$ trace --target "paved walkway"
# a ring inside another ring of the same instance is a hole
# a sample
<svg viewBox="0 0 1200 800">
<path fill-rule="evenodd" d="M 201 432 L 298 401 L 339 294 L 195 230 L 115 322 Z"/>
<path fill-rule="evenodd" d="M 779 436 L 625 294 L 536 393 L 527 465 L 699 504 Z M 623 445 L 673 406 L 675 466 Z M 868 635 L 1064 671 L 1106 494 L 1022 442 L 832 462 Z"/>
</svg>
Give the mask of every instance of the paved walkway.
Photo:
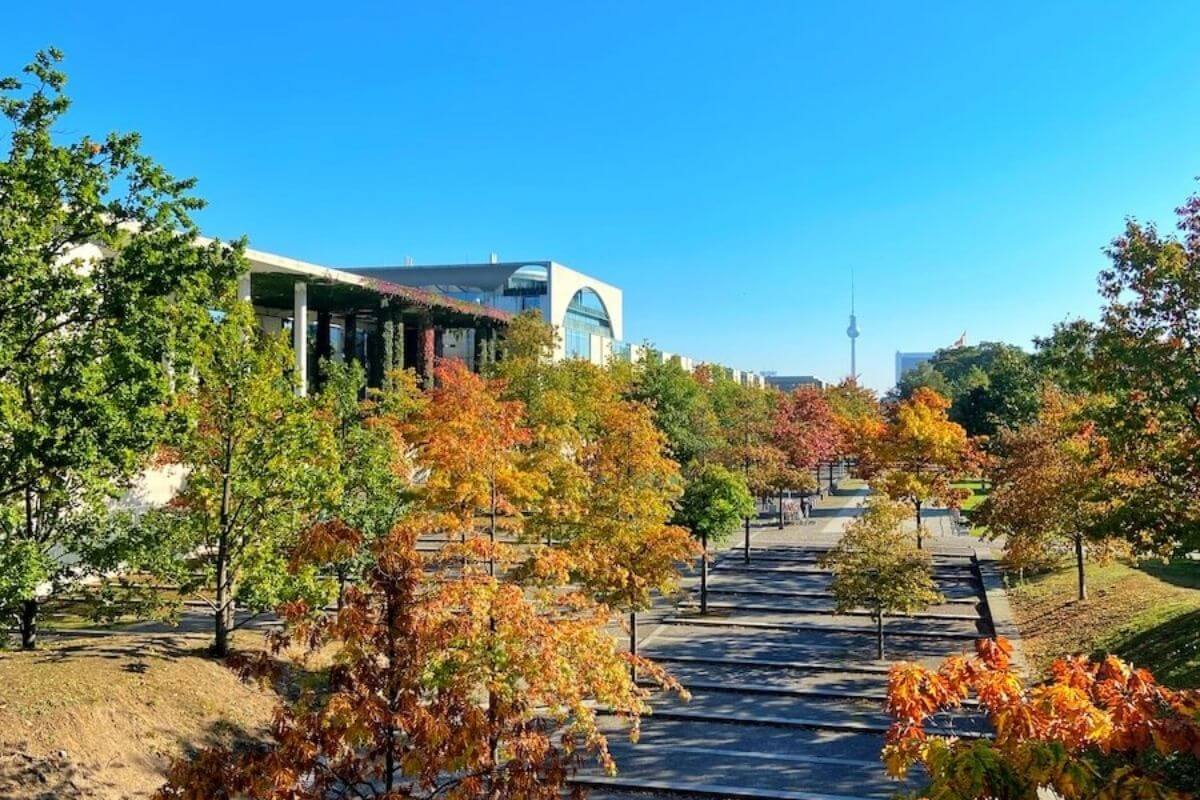
<svg viewBox="0 0 1200 800">
<path fill-rule="evenodd" d="M 715 557 L 709 580 L 710 613 L 701 617 L 698 610 L 698 577 L 689 578 L 686 596 L 661 604 L 641 626 L 640 651 L 666 666 L 693 694 L 690 704 L 660 695 L 655 701 L 655 715 L 643 720 L 640 743 L 630 743 L 619 720 L 605 720 L 619 773 L 611 777 L 587 767 L 577 778 L 598 798 L 711 797 L 828 800 L 888 797 L 915 786 L 890 781 L 878 759 L 889 720 L 883 709 L 888 662 L 875 660 L 873 621 L 863 614 L 835 614 L 828 590 L 830 577 L 816 562 L 822 551 L 837 541 L 846 524 L 858 515 L 867 490 L 851 482 L 844 489 L 818 503 L 810 519 L 779 529 L 765 520 L 752 530 L 750 564 L 744 562 L 741 534 Z M 976 637 L 992 634 L 979 574 L 971 556 L 976 540 L 959 536 L 933 536 L 935 577 L 947 601 L 918 615 L 884 620 L 888 657 L 935 663 L 947 654 L 969 649 Z M 982 733 L 981 721 L 968 712 L 936 719 L 936 726 L 968 736 Z"/>
</svg>

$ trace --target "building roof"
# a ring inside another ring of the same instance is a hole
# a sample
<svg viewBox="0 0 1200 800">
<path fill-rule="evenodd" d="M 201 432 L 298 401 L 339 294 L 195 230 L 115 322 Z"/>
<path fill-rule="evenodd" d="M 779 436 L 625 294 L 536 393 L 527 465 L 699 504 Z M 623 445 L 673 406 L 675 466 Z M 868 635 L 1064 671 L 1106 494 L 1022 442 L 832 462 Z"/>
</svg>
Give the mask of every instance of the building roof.
<svg viewBox="0 0 1200 800">
<path fill-rule="evenodd" d="M 411 305 L 442 309 L 477 318 L 484 318 L 507 323 L 511 318 L 510 314 L 484 305 L 447 297 L 435 292 L 387 280 L 380 277 L 371 277 L 347 270 L 322 266 L 262 251 L 247 248 L 245 254 L 251 265 L 251 273 L 285 274 L 304 278 L 313 283 L 336 284 L 386 296 L 399 297 Z"/>
</svg>

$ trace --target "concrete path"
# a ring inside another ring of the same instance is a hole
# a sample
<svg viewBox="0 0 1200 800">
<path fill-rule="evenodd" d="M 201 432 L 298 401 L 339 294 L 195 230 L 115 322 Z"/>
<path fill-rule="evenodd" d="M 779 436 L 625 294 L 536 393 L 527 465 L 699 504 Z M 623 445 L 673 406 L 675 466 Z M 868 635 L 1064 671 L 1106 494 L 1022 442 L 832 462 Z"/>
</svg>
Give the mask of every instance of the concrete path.
<svg viewBox="0 0 1200 800">
<path fill-rule="evenodd" d="M 689 577 L 684 595 L 659 604 L 640 624 L 639 651 L 671 670 L 692 693 L 691 703 L 660 695 L 654 702 L 655 714 L 643 720 L 640 742 L 632 744 L 620 720 L 604 719 L 619 772 L 615 777 L 589 766 L 577 778 L 599 798 L 710 797 L 822 800 L 889 797 L 916 786 L 888 780 L 878 759 L 889 720 L 883 707 L 889 661 L 875 660 L 873 623 L 867 615 L 835 613 L 828 592 L 830 577 L 818 564 L 819 555 L 838 540 L 846 524 L 859 514 L 867 493 L 861 484 L 848 482 L 841 491 L 819 502 L 810 518 L 780 529 L 763 519 L 752 529 L 749 565 L 744 560 L 742 534 L 714 556 L 709 579 L 709 614 L 698 614 L 698 576 Z M 977 540 L 955 535 L 934 535 L 930 541 L 937 582 L 947 601 L 913 617 L 898 616 L 884 620 L 887 658 L 917 660 L 931 664 L 952 653 L 970 650 L 975 639 L 993 633 L 980 575 L 972 557 Z M 934 719 L 932 728 L 965 736 L 985 735 L 982 719 L 970 708 Z"/>
</svg>

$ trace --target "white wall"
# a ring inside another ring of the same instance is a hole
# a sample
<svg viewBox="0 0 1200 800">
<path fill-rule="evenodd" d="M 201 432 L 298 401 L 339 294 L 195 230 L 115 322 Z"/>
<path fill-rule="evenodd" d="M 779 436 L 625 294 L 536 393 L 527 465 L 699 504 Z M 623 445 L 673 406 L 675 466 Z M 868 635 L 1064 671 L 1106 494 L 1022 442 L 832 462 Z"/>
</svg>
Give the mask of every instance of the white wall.
<svg viewBox="0 0 1200 800">
<path fill-rule="evenodd" d="M 571 300 L 580 289 L 589 288 L 596 292 L 603 303 L 609 316 L 615 340 L 624 340 L 623 323 L 623 295 L 620 289 L 552 261 L 548 273 L 549 304 L 545 311 L 547 321 L 561 332 L 567 309 Z"/>
</svg>

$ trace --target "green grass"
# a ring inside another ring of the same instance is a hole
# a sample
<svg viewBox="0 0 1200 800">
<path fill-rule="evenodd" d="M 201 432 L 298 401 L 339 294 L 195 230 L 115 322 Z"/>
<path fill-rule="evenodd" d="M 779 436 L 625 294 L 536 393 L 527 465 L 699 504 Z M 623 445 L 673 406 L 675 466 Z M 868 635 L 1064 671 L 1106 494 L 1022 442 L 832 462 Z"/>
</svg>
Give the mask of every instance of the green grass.
<svg viewBox="0 0 1200 800">
<path fill-rule="evenodd" d="M 972 493 L 963 502 L 960 508 L 966 518 L 970 520 L 974 509 L 986 498 L 987 492 L 983 487 L 983 480 L 975 479 L 952 482 L 951 487 L 958 489 L 964 489 Z M 971 525 L 970 535 L 980 538 L 986 533 L 986 526 Z"/>
<path fill-rule="evenodd" d="M 1178 688 L 1200 688 L 1200 562 L 1177 561 L 1165 565 L 1160 563 L 1088 565 L 1089 600 L 1080 603 L 1074 599 L 1075 574 L 1073 568 L 1042 575 L 1009 590 L 1027 654 L 1034 669 L 1043 673 L 1055 658 L 1078 652 L 1097 655 L 1110 652 L 1149 670 L 1163 683 Z"/>
</svg>

